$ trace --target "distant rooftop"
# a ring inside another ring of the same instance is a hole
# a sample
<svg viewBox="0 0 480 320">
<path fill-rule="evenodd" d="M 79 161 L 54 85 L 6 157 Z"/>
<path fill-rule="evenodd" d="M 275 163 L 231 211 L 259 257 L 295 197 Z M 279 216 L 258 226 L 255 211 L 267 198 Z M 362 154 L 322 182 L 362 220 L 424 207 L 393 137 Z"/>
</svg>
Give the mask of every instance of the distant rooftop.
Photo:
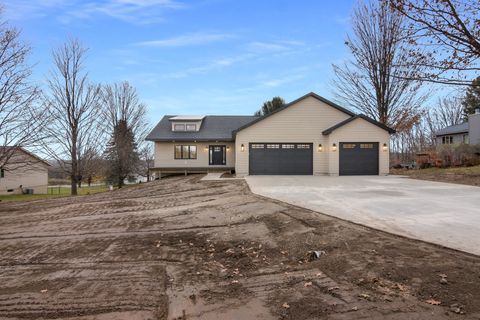
<svg viewBox="0 0 480 320">
<path fill-rule="evenodd" d="M 180 116 L 176 116 L 169 118 L 169 120 L 174 121 L 186 121 L 188 120 L 193 121 L 197 121 L 202 120 L 206 117 L 203 115 L 184 115 Z"/>
<path fill-rule="evenodd" d="M 447 127 L 440 130 L 435 133 L 438 136 L 454 134 L 467 133 L 469 132 L 468 122 L 466 122 L 464 123 Z"/>
</svg>

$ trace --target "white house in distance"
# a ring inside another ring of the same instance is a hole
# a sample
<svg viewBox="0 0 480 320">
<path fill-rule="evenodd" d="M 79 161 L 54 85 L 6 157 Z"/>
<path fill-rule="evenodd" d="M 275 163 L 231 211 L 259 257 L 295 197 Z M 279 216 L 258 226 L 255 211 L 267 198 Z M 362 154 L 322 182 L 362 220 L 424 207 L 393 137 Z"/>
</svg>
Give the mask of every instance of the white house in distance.
<svg viewBox="0 0 480 320">
<path fill-rule="evenodd" d="M 165 116 L 146 138 L 155 143 L 155 155 L 153 172 L 158 176 L 165 174 L 182 172 L 187 173 L 221 171 L 235 171 L 238 176 L 257 175 L 384 175 L 389 173 L 389 154 L 388 150 L 390 135 L 396 131 L 363 115 L 358 115 L 314 93 L 310 93 L 263 117 L 245 116 Z"/>
<path fill-rule="evenodd" d="M 20 147 L 5 147 L 8 148 L 13 148 L 11 157 L 8 158 L 7 164 L 0 168 L 0 194 L 19 194 L 28 190 L 32 190 L 33 193 L 47 193 L 48 189 L 48 168 L 50 164 L 37 156 Z"/>
</svg>

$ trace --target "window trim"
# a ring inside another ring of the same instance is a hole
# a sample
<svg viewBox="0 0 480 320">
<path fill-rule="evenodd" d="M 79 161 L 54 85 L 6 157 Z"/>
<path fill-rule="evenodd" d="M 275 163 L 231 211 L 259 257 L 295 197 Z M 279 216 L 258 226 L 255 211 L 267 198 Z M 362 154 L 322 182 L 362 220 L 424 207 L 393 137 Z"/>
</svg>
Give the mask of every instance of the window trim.
<svg viewBox="0 0 480 320">
<path fill-rule="evenodd" d="M 173 126 L 173 131 L 178 131 L 182 132 L 186 131 L 186 124 L 184 123 L 174 123 Z M 177 126 L 181 127 L 182 125 L 183 127 L 183 129 L 177 129 Z"/>
<path fill-rule="evenodd" d="M 174 145 L 174 159 L 177 160 L 196 160 L 198 156 L 198 150 L 197 145 Z M 177 147 L 180 147 L 180 157 L 177 157 Z M 187 157 L 184 156 L 184 150 L 185 146 L 187 149 Z M 195 157 L 192 157 L 192 150 L 194 147 Z"/>
<path fill-rule="evenodd" d="M 444 135 L 446 136 L 442 136 L 442 144 L 449 145 L 449 144 L 453 144 L 453 136 L 451 135 Z M 448 138 L 448 142 L 447 140 Z"/>
<path fill-rule="evenodd" d="M 193 132 L 197 131 L 197 127 L 196 123 L 186 123 L 185 126 L 185 131 L 189 132 Z M 188 129 L 189 126 L 193 126 L 193 129 Z"/>
</svg>

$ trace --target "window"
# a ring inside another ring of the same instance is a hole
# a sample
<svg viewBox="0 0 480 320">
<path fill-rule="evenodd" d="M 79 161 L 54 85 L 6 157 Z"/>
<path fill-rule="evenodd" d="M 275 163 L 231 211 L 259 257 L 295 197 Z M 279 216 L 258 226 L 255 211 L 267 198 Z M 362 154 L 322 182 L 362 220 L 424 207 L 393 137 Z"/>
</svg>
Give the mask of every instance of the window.
<svg viewBox="0 0 480 320">
<path fill-rule="evenodd" d="M 282 149 L 294 149 L 295 147 L 295 145 L 293 144 L 282 144 Z"/>
<path fill-rule="evenodd" d="M 196 124 L 186 124 L 186 131 L 196 131 Z"/>
<path fill-rule="evenodd" d="M 297 147 L 297 149 L 310 149 L 310 145 L 308 144 L 298 144 Z"/>
<path fill-rule="evenodd" d="M 442 139 L 442 144 L 453 144 L 453 136 L 443 136 Z"/>
<path fill-rule="evenodd" d="M 0 178 L 4 178 L 5 176 L 5 171 L 2 167 L 0 170 Z"/>
<path fill-rule="evenodd" d="M 185 131 L 185 124 L 174 124 L 174 131 Z"/>
<path fill-rule="evenodd" d="M 360 148 L 363 149 L 373 149 L 373 144 L 360 144 Z"/>
<path fill-rule="evenodd" d="M 264 144 L 252 144 L 252 149 L 262 149 L 264 148 Z"/>
<path fill-rule="evenodd" d="M 276 149 L 280 148 L 280 145 L 278 144 L 267 144 L 266 147 L 267 145 L 267 149 Z"/>
<path fill-rule="evenodd" d="M 197 147 L 194 145 L 176 145 L 175 147 L 174 154 L 174 158 L 177 159 L 197 159 Z"/>
</svg>

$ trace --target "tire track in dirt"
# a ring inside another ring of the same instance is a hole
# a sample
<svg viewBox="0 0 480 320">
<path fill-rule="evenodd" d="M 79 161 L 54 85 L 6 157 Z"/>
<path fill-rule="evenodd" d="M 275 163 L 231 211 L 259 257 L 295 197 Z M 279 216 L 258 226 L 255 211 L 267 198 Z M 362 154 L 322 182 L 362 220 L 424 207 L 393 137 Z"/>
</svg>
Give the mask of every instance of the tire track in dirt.
<svg viewBox="0 0 480 320">
<path fill-rule="evenodd" d="M 117 191 L 75 198 L 62 198 L 24 203 L 0 203 L 0 319 L 47 319 L 102 320 L 171 319 L 184 315 L 189 319 L 261 318 L 266 319 L 363 319 L 466 319 L 480 317 L 479 259 L 456 252 L 410 241 L 331 218 L 314 212 L 253 195 L 243 181 L 202 182 L 198 176 L 170 178 Z M 312 250 L 326 251 L 318 260 L 309 261 L 307 253 Z M 438 273 L 448 273 L 449 286 L 439 284 Z M 459 303 L 462 316 L 449 310 L 452 303 Z M 441 300 L 440 307 L 424 303 L 428 298 Z"/>
</svg>

